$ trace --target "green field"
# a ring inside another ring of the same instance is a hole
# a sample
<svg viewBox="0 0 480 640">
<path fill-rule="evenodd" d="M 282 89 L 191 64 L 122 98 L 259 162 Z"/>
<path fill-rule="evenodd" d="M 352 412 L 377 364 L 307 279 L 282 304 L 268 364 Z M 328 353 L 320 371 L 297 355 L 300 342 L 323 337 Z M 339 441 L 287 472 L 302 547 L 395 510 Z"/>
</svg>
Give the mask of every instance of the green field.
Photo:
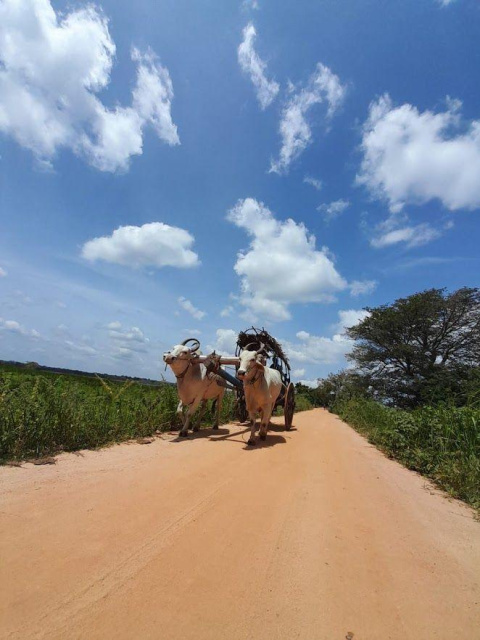
<svg viewBox="0 0 480 640">
<path fill-rule="evenodd" d="M 0 364 L 0 463 L 10 460 L 38 457 L 62 451 L 73 451 L 86 448 L 94 448 L 133 438 L 152 435 L 159 431 L 166 431 L 178 425 L 175 413 L 178 402 L 176 387 L 168 383 L 146 384 L 131 380 L 121 381 L 89 376 L 62 374 L 33 369 L 22 368 Z M 225 423 L 233 419 L 235 399 L 231 392 L 226 392 L 222 406 L 220 422 Z M 312 408 L 308 399 L 301 396 L 297 399 L 298 411 Z M 201 425 L 210 425 L 213 417 L 207 412 Z"/>
<path fill-rule="evenodd" d="M 456 407 L 447 405 L 432 407 L 426 406 L 410 411 L 389 408 L 369 399 L 361 398 L 352 398 L 338 403 L 331 409 L 390 456 L 400 461 L 408 467 L 426 475 L 453 496 L 462 499 L 476 508 L 480 508 L 480 409 L 472 407 Z"/>
</svg>

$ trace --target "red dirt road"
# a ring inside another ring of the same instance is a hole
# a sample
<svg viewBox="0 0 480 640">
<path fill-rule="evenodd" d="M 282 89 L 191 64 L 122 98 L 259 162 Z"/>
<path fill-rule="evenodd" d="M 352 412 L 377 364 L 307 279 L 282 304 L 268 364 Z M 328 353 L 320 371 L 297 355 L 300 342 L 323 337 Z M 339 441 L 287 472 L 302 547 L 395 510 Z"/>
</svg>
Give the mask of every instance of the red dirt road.
<svg viewBox="0 0 480 640">
<path fill-rule="evenodd" d="M 168 436 L 149 445 L 125 444 L 95 452 L 62 455 L 55 466 L 0 468 L 0 637 L 18 640 L 41 639 L 292 640 L 343 640 L 350 631 L 355 640 L 475 640 L 480 637 L 480 525 L 466 507 L 441 495 L 420 477 L 389 460 L 337 418 L 319 409 L 295 416 L 296 431 L 271 430 L 265 444 L 246 450 L 244 429 L 236 425 L 179 442 Z"/>
</svg>

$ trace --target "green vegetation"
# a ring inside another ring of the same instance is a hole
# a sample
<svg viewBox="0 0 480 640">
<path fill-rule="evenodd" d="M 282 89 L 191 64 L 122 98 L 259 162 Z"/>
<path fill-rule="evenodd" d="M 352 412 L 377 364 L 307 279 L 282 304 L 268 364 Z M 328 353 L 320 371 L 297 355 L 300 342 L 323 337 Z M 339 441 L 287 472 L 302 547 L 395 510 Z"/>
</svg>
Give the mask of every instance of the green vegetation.
<svg viewBox="0 0 480 640">
<path fill-rule="evenodd" d="M 439 486 L 480 509 L 480 290 L 463 288 L 449 294 L 444 289 L 431 289 L 376 308 L 367 308 L 369 315 L 355 326 L 348 329 L 346 334 L 354 341 L 352 353 L 348 356 L 354 366 L 320 381 L 314 395 L 321 405 L 331 409 L 389 455 L 434 480 Z"/>
<path fill-rule="evenodd" d="M 356 397 L 337 402 L 332 408 L 343 419 L 367 437 L 369 441 L 410 468 L 427 476 L 452 495 L 461 499 L 475 507 L 480 508 L 480 409 L 471 407 L 458 407 L 442 405 L 435 407 L 427 406 L 408 411 L 387 407 L 369 399 Z"/>
<path fill-rule="evenodd" d="M 61 450 L 70 451 L 96 447 L 137 437 L 148 436 L 172 428 L 175 424 L 175 412 L 178 402 L 176 388 L 171 384 L 143 385 L 132 381 L 120 382 L 95 378 L 32 371 L 5 366 L 0 369 L 0 461 L 40 456 L 57 452 Z M 227 393 L 223 404 L 221 420 L 227 422 L 232 412 L 233 398 Z M 207 413 L 205 421 L 210 419 Z"/>
<path fill-rule="evenodd" d="M 102 378 L 76 375 L 62 375 L 32 367 L 19 367 L 3 363 L 0 367 L 0 463 L 9 460 L 43 456 L 62 451 L 73 451 L 86 448 L 94 448 L 138 437 L 150 436 L 159 431 L 169 430 L 177 424 L 175 414 L 178 401 L 176 387 L 168 383 L 142 384 L 133 380 L 122 381 Z M 222 406 L 221 423 L 234 419 L 235 409 L 234 393 L 226 392 Z M 307 398 L 299 396 L 297 400 L 297 411 L 312 408 Z M 207 411 L 201 424 L 206 425 L 212 424 L 213 416 Z"/>
</svg>

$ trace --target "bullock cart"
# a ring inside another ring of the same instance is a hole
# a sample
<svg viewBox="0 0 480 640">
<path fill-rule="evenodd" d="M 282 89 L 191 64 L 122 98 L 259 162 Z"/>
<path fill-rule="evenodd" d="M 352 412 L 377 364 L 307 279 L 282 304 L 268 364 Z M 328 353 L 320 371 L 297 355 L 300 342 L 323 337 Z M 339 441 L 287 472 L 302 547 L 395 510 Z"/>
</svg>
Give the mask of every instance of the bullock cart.
<svg viewBox="0 0 480 640">
<path fill-rule="evenodd" d="M 264 354 L 269 367 L 279 371 L 282 381 L 282 390 L 275 404 L 275 408 L 282 407 L 283 411 L 286 431 L 291 429 L 295 408 L 295 389 L 290 377 L 290 364 L 281 346 L 265 329 L 252 328 L 240 332 L 237 339 L 235 357 L 225 356 L 220 356 L 214 353 L 200 357 L 206 366 L 208 371 L 221 377 L 234 390 L 237 400 L 237 416 L 241 423 L 248 419 L 248 413 L 246 407 L 243 383 L 235 377 L 231 375 L 221 368 L 222 365 L 234 365 L 238 369 L 239 361 L 239 355 L 243 349 L 260 351 Z"/>
</svg>

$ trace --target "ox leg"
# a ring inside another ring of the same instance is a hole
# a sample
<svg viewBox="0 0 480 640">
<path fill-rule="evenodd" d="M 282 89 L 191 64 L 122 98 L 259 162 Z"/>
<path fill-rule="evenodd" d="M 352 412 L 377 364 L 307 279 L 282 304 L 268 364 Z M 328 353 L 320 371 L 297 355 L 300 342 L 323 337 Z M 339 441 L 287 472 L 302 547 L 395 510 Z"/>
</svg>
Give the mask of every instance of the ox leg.
<svg viewBox="0 0 480 640">
<path fill-rule="evenodd" d="M 262 415 L 260 429 L 260 440 L 266 440 L 267 433 L 271 415 L 272 411 L 272 407 L 262 407 Z"/>
<path fill-rule="evenodd" d="M 188 437 L 188 430 L 192 416 L 195 412 L 203 398 L 200 397 L 193 402 L 193 403 L 189 405 L 185 419 L 182 429 L 179 434 L 180 437 Z"/>
<path fill-rule="evenodd" d="M 206 400 L 202 400 L 198 417 L 195 424 L 193 426 L 192 431 L 197 432 L 198 432 L 200 425 L 202 419 L 205 412 L 207 406 L 207 402 Z"/>
<path fill-rule="evenodd" d="M 215 417 L 213 427 L 214 430 L 217 430 L 219 427 L 220 416 L 221 406 L 223 399 L 224 392 L 222 389 L 222 391 L 218 397 L 214 400 L 215 406 Z"/>
<path fill-rule="evenodd" d="M 249 445 L 254 446 L 256 443 L 255 439 L 256 427 L 256 414 L 254 413 L 249 413 L 249 414 L 251 429 L 250 437 L 247 443 Z"/>
<path fill-rule="evenodd" d="M 181 400 L 180 401 L 177 407 L 176 412 L 177 417 L 179 418 L 182 425 L 182 427 L 184 423 L 183 404 Z"/>
</svg>

